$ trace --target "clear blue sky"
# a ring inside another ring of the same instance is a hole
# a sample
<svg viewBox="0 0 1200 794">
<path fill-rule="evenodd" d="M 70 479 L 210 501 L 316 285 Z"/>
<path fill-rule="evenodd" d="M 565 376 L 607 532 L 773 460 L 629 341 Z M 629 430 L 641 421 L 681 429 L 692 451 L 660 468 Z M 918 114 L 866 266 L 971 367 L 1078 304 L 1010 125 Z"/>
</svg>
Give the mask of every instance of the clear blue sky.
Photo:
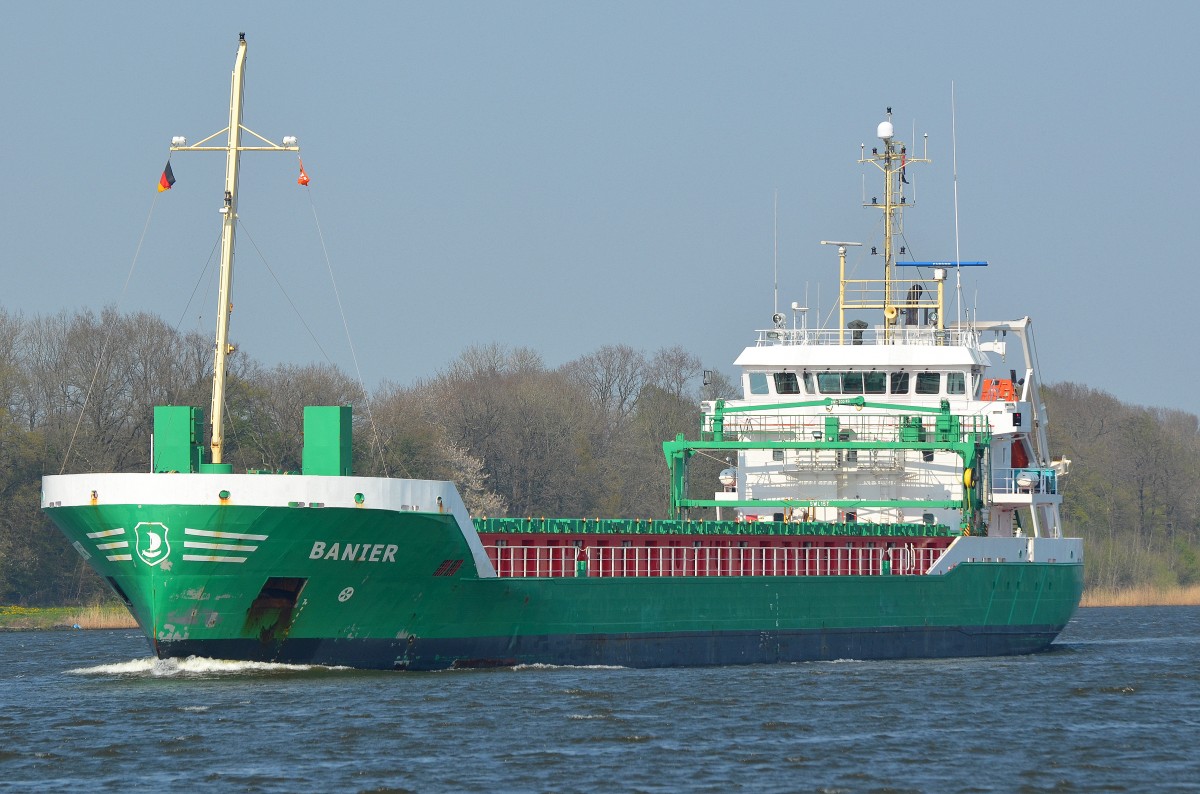
<svg viewBox="0 0 1200 794">
<path fill-rule="evenodd" d="M 294 155 L 262 154 L 244 157 L 233 339 L 263 363 L 320 361 L 323 357 L 262 264 L 264 257 L 334 362 L 353 372 L 309 202 L 315 203 L 367 386 L 430 377 L 470 344 L 532 346 L 555 366 L 605 344 L 624 343 L 650 351 L 679 343 L 723 371 L 772 312 L 772 201 L 779 190 L 780 303 L 804 299 L 829 311 L 836 288 L 836 256 L 820 239 L 879 240 L 878 214 L 860 207 L 864 173 L 876 193 L 874 172 L 855 163 L 890 104 L 899 135 L 928 134 L 932 164 L 918 172 L 918 207 L 906 215 L 907 244 L 919 260 L 954 256 L 950 83 L 956 84 L 961 255 L 993 263 L 966 280 L 968 299 L 987 319 L 1033 316 L 1045 380 L 1084 382 L 1129 402 L 1199 411 L 1195 343 L 1194 148 L 1200 121 L 1194 53 L 1200 6 L 1187 3 L 557 3 L 30 3 L 6 5 L 0 43 L 5 283 L 0 306 L 33 315 L 120 303 L 211 334 L 215 296 L 210 275 L 188 305 L 217 237 L 223 163 L 220 154 L 176 154 L 176 189 L 157 197 L 154 189 L 172 134 L 197 140 L 225 126 L 229 78 L 240 30 L 250 42 L 245 124 L 268 137 L 299 136 L 312 194 L 297 187 Z M 153 214 L 128 292 L 121 289 L 152 206 Z M 860 272 L 871 272 L 879 260 L 858 256 Z"/>
</svg>

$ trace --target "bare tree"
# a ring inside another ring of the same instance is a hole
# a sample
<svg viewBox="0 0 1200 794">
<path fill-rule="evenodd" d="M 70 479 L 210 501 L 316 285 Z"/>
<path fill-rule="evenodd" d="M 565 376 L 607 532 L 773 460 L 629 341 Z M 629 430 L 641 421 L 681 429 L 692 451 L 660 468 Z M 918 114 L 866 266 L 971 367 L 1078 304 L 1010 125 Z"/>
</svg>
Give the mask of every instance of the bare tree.
<svg viewBox="0 0 1200 794">
<path fill-rule="evenodd" d="M 621 427 L 632 413 L 635 401 L 648 375 L 648 364 L 644 355 L 639 351 L 626 345 L 607 345 L 566 365 L 562 368 L 568 378 L 588 392 L 594 404 L 609 414 L 612 428 Z"/>
<path fill-rule="evenodd" d="M 235 441 L 230 457 L 244 467 L 296 472 L 301 469 L 303 440 L 303 408 L 312 405 L 347 405 L 361 400 L 362 392 L 357 382 L 329 364 L 304 365 L 280 365 L 268 371 L 250 367 L 230 382 L 229 435 Z"/>
<path fill-rule="evenodd" d="M 387 383 L 373 399 L 375 423 L 384 452 L 384 470 L 378 469 L 377 455 L 360 452 L 358 466 L 365 473 L 390 474 L 423 479 L 446 479 L 455 482 L 468 509 L 473 515 L 502 516 L 506 511 L 506 501 L 491 490 L 483 461 L 466 447 L 451 440 L 445 429 L 437 420 L 437 400 L 433 389 L 421 386 L 409 390 Z"/>
<path fill-rule="evenodd" d="M 693 394 L 692 386 L 700 375 L 702 368 L 701 359 L 677 345 L 657 351 L 650 361 L 647 381 L 677 398 L 682 399 Z"/>
</svg>

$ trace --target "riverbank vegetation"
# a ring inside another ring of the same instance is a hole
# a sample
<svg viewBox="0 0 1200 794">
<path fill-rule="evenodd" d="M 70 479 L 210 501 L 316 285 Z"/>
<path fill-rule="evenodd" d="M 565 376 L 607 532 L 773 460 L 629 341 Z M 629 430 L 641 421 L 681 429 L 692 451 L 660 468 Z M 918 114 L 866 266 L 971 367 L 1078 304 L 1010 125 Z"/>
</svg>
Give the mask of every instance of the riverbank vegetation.
<svg viewBox="0 0 1200 794">
<path fill-rule="evenodd" d="M 476 515 L 658 517 L 666 514 L 668 482 L 660 442 L 681 433 L 696 437 L 699 400 L 736 395 L 733 381 L 679 346 L 648 352 L 621 345 L 607 345 L 556 368 L 548 366 L 534 350 L 485 345 L 469 349 L 427 379 L 410 385 L 384 384 L 370 394 L 370 423 L 362 389 L 348 375 L 329 365 L 264 367 L 242 352 L 232 359 L 227 396 L 226 459 L 238 469 L 294 471 L 300 467 L 302 407 L 311 404 L 353 404 L 355 473 L 455 480 Z M 102 603 L 112 595 L 38 509 L 42 474 L 94 471 L 147 471 L 153 405 L 207 405 L 211 378 L 211 337 L 178 332 L 154 315 L 80 312 L 29 318 L 0 310 L 0 602 L 24 606 Z M 1141 593 L 1147 598 L 1200 586 L 1200 435 L 1194 414 L 1126 405 L 1109 395 L 1074 383 L 1045 387 L 1052 449 L 1074 460 L 1064 484 L 1067 532 L 1085 537 L 1089 594 Z M 697 494 L 712 490 L 725 461 L 711 458 L 693 464 L 692 481 Z"/>
<path fill-rule="evenodd" d="M 89 606 L 79 607 L 74 606 L 40 607 L 0 606 L 0 631 L 19 630 L 90 629 L 133 629 L 138 627 L 130 612 L 120 603 L 106 603 Z"/>
<path fill-rule="evenodd" d="M 1107 393 L 1076 384 L 1060 383 L 1045 390 L 1052 450 L 1073 460 L 1069 477 L 1064 480 L 1064 518 L 1068 532 L 1085 538 L 1086 588 L 1098 592 L 1185 592 L 1200 584 L 1200 429 L 1196 415 L 1184 411 L 1126 405 Z"/>
<path fill-rule="evenodd" d="M 1162 588 L 1151 585 L 1145 585 L 1114 589 L 1096 588 L 1085 590 L 1081 603 L 1082 607 L 1105 607 L 1162 606 L 1200 606 L 1200 584 L 1187 586 Z"/>
</svg>

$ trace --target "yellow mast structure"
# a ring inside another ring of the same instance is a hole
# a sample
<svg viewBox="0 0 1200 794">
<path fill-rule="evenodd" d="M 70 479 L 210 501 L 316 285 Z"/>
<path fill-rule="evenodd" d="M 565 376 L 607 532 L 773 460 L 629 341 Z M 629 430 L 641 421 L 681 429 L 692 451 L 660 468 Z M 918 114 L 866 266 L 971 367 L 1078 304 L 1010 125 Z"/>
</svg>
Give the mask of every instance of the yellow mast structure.
<svg viewBox="0 0 1200 794">
<path fill-rule="evenodd" d="M 909 205 L 904 189 L 907 182 L 905 171 L 908 164 L 930 162 L 927 156 L 910 157 L 905 143 L 895 139 L 891 108 L 887 108 L 887 120 L 878 125 L 877 134 L 883 146 L 873 147 L 871 156 L 865 155 L 865 145 L 859 163 L 872 163 L 884 173 L 883 203 L 877 195 L 863 205 L 880 209 L 884 216 L 884 237 L 883 246 L 884 268 L 882 284 L 876 279 L 866 280 L 846 280 L 844 271 L 845 251 L 840 245 L 840 257 L 842 271 L 839 298 L 839 325 L 844 334 L 846 309 L 883 309 L 885 321 L 885 335 L 889 338 L 902 309 L 933 306 L 932 302 L 918 297 L 897 295 L 893 270 L 896 263 L 896 238 L 903 234 L 902 213 Z M 939 281 L 937 303 L 938 327 L 942 328 L 941 285 Z"/>
<path fill-rule="evenodd" d="M 228 126 L 193 145 L 188 145 L 184 137 L 172 138 L 171 151 L 222 151 L 226 153 L 226 174 L 223 204 L 219 210 L 222 216 L 222 236 L 217 320 L 211 412 L 211 463 L 222 464 L 223 422 L 227 358 L 237 348 L 228 341 L 229 320 L 232 309 L 232 292 L 240 153 L 244 151 L 299 151 L 295 136 L 284 137 L 282 144 L 277 144 L 241 125 L 247 45 L 244 33 L 240 33 L 238 50 L 232 77 Z M 241 141 L 243 132 L 257 138 L 263 145 L 242 146 Z M 223 146 L 204 145 L 226 132 L 228 142 Z"/>
</svg>

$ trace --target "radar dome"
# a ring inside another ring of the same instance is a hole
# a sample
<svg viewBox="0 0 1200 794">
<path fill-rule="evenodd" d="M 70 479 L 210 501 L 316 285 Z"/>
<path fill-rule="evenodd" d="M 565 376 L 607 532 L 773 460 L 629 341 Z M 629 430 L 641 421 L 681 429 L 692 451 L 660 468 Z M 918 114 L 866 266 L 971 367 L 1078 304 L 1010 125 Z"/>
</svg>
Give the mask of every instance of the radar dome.
<svg viewBox="0 0 1200 794">
<path fill-rule="evenodd" d="M 877 130 L 877 135 L 881 140 L 888 141 L 893 137 L 894 133 L 893 124 L 889 121 L 884 121 L 879 124 Z"/>
</svg>

